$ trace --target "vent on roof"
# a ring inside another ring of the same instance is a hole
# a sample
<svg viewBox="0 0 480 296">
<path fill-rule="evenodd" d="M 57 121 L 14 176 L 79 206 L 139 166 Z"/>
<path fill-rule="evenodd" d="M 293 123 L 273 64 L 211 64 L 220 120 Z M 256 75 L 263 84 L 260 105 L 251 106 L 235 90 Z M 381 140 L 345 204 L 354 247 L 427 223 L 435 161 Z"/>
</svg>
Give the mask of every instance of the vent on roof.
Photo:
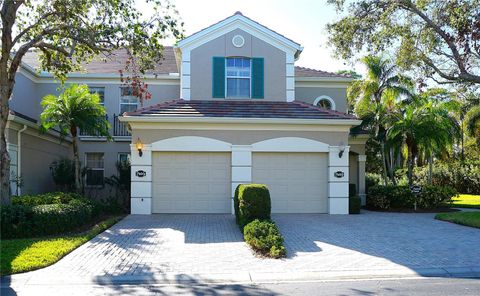
<svg viewBox="0 0 480 296">
<path fill-rule="evenodd" d="M 239 48 L 241 47 L 245 44 L 245 40 L 243 36 L 239 35 L 235 35 L 232 39 L 232 43 L 235 47 Z"/>
</svg>

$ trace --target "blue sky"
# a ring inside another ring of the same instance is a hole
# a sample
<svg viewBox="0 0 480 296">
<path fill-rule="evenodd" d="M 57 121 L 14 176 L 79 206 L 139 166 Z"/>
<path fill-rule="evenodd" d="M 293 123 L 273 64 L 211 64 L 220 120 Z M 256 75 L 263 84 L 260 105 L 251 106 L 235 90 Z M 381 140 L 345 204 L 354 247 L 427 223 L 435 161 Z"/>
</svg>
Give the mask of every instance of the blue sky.
<svg viewBox="0 0 480 296">
<path fill-rule="evenodd" d="M 326 0 L 200 0 L 170 0 L 176 6 L 185 24 L 185 32 L 187 36 L 233 14 L 237 11 L 241 11 L 245 15 L 299 43 L 303 46 L 304 50 L 296 64 L 302 66 L 328 71 L 334 71 L 353 68 L 349 64 L 331 57 L 334 49 L 327 46 L 327 39 L 326 24 L 338 19 L 334 7 L 326 4 Z"/>
</svg>

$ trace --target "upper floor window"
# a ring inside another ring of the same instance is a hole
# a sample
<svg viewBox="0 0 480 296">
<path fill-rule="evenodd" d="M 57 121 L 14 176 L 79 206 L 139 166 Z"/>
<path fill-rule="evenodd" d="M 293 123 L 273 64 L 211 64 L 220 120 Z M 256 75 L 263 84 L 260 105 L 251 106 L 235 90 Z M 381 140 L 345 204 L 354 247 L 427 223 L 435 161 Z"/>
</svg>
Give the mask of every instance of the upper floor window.
<svg viewBox="0 0 480 296">
<path fill-rule="evenodd" d="M 89 87 L 89 89 L 90 93 L 94 94 L 95 93 L 99 95 L 100 100 L 100 104 L 103 106 L 104 106 L 105 90 L 105 88 L 103 87 Z"/>
<path fill-rule="evenodd" d="M 251 84 L 251 60 L 248 58 L 239 58 L 226 58 L 226 93 L 227 97 L 250 98 Z"/>
<path fill-rule="evenodd" d="M 138 99 L 137 97 L 133 95 L 133 89 L 130 87 L 121 87 L 120 106 L 120 114 L 122 114 L 125 112 L 129 112 L 138 109 Z"/>
<path fill-rule="evenodd" d="M 324 95 L 317 97 L 314 102 L 313 105 L 326 109 L 331 110 L 335 110 L 336 108 L 334 100 L 331 97 Z"/>
</svg>

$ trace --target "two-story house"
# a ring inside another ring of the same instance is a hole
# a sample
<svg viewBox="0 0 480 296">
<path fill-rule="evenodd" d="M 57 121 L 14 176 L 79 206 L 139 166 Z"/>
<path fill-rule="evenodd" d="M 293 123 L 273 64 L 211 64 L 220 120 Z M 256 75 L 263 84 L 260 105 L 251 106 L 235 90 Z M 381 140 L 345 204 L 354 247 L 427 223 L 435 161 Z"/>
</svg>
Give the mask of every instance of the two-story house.
<svg viewBox="0 0 480 296">
<path fill-rule="evenodd" d="M 86 66 L 86 73 L 74 73 L 69 76 L 68 83 L 84 83 L 101 95 L 112 126 L 113 142 L 87 134 L 81 137 L 80 152 L 89 171 L 86 177 L 86 185 L 94 187 L 102 184 L 102 179 L 115 173 L 115 161 L 130 158 L 132 169 L 132 184 L 131 197 L 132 213 L 139 214 L 163 213 L 231 213 L 233 208 L 232 198 L 237 185 L 241 183 L 265 183 L 270 188 L 273 213 L 321 213 L 348 214 L 349 183 L 355 184 L 358 194 L 364 198 L 365 168 L 365 138 L 350 136 L 350 128 L 361 122 L 347 112 L 346 88 L 352 79 L 346 76 L 295 66 L 303 48 L 297 43 L 239 13 L 235 14 L 182 40 L 175 47 L 166 47 L 164 52 L 165 60 L 146 76 L 152 98 L 142 106 L 119 81 L 118 70 L 123 69 L 126 57 L 119 52 L 106 62 L 98 60 Z M 23 151 L 21 160 L 12 161 L 12 166 L 22 167 L 23 192 L 46 190 L 46 178 L 37 179 L 26 176 L 31 173 L 48 175 L 48 163 L 56 157 L 66 155 L 67 140 L 62 148 L 44 147 L 51 152 L 48 157 L 40 156 L 35 170 L 25 170 L 36 158 L 34 151 L 25 152 L 24 143 L 13 139 L 21 134 L 22 124 L 13 125 L 22 113 L 31 123 L 27 129 L 30 138 L 40 111 L 39 101 L 46 94 L 55 93 L 58 86 L 48 73 L 36 73 L 32 70 L 36 65 L 35 55 L 31 53 L 19 72 L 11 106 L 18 116 L 12 116 L 12 127 L 9 131 L 11 152 Z"/>
</svg>

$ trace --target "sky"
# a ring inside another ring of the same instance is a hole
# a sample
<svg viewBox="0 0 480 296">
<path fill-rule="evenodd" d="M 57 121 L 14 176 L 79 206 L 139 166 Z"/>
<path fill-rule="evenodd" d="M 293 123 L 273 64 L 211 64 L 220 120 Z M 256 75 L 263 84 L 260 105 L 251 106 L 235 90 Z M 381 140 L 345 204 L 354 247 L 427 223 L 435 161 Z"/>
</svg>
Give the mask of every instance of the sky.
<svg viewBox="0 0 480 296">
<path fill-rule="evenodd" d="M 304 49 L 296 65 L 332 72 L 347 69 L 355 69 L 347 62 L 335 59 L 332 55 L 334 49 L 327 46 L 328 35 L 326 29 L 326 24 L 339 19 L 333 6 L 327 5 L 326 0 L 201 0 L 171 0 L 179 12 L 181 18 L 184 22 L 185 35 L 188 36 L 225 18 L 232 15 L 237 11 L 273 30 L 302 45 Z"/>
</svg>

